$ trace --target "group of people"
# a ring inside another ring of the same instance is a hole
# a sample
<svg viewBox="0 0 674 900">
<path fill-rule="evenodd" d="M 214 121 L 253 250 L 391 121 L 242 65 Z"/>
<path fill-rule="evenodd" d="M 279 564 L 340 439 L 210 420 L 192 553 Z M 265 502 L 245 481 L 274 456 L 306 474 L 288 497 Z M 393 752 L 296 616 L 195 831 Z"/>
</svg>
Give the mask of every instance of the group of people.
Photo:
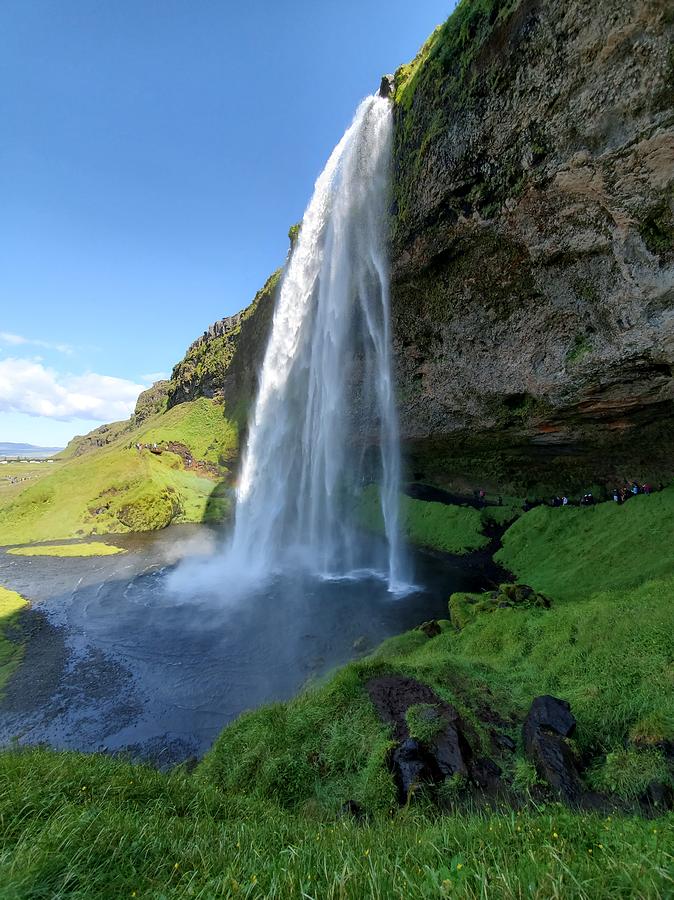
<svg viewBox="0 0 674 900">
<path fill-rule="evenodd" d="M 612 501 L 621 504 L 625 502 L 632 497 L 641 494 L 649 495 L 654 492 L 655 488 L 648 482 L 641 484 L 635 481 L 625 483 L 621 488 L 616 488 L 609 492 Z M 553 507 L 561 507 L 571 505 L 576 505 L 576 502 L 570 500 L 567 495 L 553 497 L 548 504 Z M 577 503 L 580 506 L 592 506 L 601 501 L 594 496 L 592 492 L 587 492 L 581 497 Z M 527 510 L 541 504 L 537 502 L 531 502 L 525 499 L 524 509 Z M 660 484 L 657 490 L 662 490 L 664 485 Z"/>
<path fill-rule="evenodd" d="M 612 493 L 612 497 L 613 501 L 620 504 L 634 496 L 641 494 L 650 495 L 654 489 L 652 485 L 647 482 L 641 485 L 634 481 L 630 483 L 627 483 L 620 488 L 615 488 Z M 662 490 L 664 485 L 660 484 L 658 489 Z"/>
</svg>

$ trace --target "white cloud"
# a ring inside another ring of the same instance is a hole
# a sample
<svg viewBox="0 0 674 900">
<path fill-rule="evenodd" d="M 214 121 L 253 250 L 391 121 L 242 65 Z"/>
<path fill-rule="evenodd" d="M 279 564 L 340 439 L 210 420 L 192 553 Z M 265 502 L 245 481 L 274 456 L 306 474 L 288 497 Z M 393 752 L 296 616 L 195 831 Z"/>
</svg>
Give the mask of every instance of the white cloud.
<svg viewBox="0 0 674 900">
<path fill-rule="evenodd" d="M 170 378 L 169 373 L 163 372 L 152 372 L 154 373 L 144 374 L 140 376 L 144 383 L 151 384 L 157 381 L 164 380 Z"/>
<path fill-rule="evenodd" d="M 125 419 L 133 412 L 138 395 L 145 387 L 124 379 L 92 373 L 81 375 L 61 375 L 34 360 L 8 358 L 0 361 L 0 412 L 14 412 L 66 421 L 79 418 L 104 422 Z"/>
<path fill-rule="evenodd" d="M 74 351 L 70 345 L 59 343 L 54 343 L 38 339 L 33 339 L 12 333 L 6 332 L 0 332 L 0 342 L 12 346 L 21 346 L 25 345 L 41 347 L 47 349 L 55 350 L 62 353 L 70 354 Z"/>
</svg>

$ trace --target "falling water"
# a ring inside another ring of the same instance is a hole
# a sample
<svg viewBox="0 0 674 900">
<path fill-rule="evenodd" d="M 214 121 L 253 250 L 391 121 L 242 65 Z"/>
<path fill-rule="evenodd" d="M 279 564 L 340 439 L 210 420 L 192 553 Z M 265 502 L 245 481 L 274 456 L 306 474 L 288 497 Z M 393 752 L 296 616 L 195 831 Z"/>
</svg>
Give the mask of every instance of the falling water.
<svg viewBox="0 0 674 900">
<path fill-rule="evenodd" d="M 391 376 L 388 267 L 386 249 L 386 230 L 391 138 L 390 102 L 375 95 L 364 100 L 317 181 L 280 289 L 239 482 L 231 556 L 248 572 L 263 574 L 297 563 L 325 576 L 344 576 L 361 566 L 382 567 L 393 591 L 404 579 L 398 519 L 400 464 L 398 429 Z M 363 538 L 358 506 L 360 494 L 369 481 L 377 483 L 387 545 L 385 560 L 363 559 Z"/>
</svg>

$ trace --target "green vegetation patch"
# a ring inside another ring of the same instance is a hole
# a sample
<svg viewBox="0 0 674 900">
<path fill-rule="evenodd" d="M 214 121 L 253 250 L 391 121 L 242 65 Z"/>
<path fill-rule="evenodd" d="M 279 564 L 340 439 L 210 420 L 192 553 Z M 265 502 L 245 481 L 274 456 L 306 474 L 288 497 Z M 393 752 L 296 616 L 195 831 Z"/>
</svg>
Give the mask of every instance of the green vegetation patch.
<svg viewBox="0 0 674 900">
<path fill-rule="evenodd" d="M 464 554 L 486 546 L 490 540 L 482 533 L 483 523 L 480 512 L 470 507 L 447 505 L 435 502 L 417 500 L 401 494 L 400 505 L 402 529 L 408 540 L 417 545 L 457 554 Z M 380 502 L 380 494 L 377 486 L 371 484 L 363 493 L 360 499 L 360 513 L 363 526 L 371 530 L 382 534 L 384 528 Z"/>
<path fill-rule="evenodd" d="M 672 536 L 674 532 L 674 486 L 648 496 L 642 495 L 633 498 L 623 505 L 604 503 L 588 508 L 559 508 L 537 507 L 519 518 L 504 535 L 503 547 L 496 555 L 496 560 L 520 579 L 554 598 L 564 600 L 585 597 L 605 589 L 642 584 L 644 580 L 674 574 Z"/>
<path fill-rule="evenodd" d="M 325 820 L 307 810 L 300 815 L 244 795 L 231 795 L 181 771 L 168 775 L 110 758 L 34 750 L 0 753 L 0 881 L 4 897 L 133 898 L 240 897 L 297 900 L 304 898 L 404 898 L 557 897 L 602 900 L 637 897 L 655 899 L 670 895 L 674 816 L 655 821 L 575 813 L 556 807 L 510 815 L 492 814 L 433 816 L 414 806 L 392 818 L 385 814 L 360 823 L 349 817 Z"/>
<path fill-rule="evenodd" d="M 7 632 L 15 622 L 18 614 L 27 604 L 26 600 L 19 594 L 0 585 L 0 696 L 9 677 L 20 662 L 23 655 L 23 649 L 21 645 L 8 639 Z"/>
<path fill-rule="evenodd" d="M 66 544 L 36 545 L 25 547 L 17 547 L 6 550 L 10 554 L 20 556 L 82 557 L 99 557 L 113 555 L 126 552 L 123 548 L 97 542 L 85 542 L 73 544 Z"/>
<path fill-rule="evenodd" d="M 180 405 L 144 421 L 141 426 L 116 436 L 112 442 L 52 464 L 46 475 L 0 506 L 0 544 L 15 544 L 109 533 L 158 529 L 171 523 L 198 522 L 211 518 L 215 507 L 220 515 L 230 510 L 228 496 L 220 496 L 217 504 L 211 504 L 211 497 L 226 471 L 218 462 L 235 455 L 238 441 L 237 428 L 226 418 L 224 406 L 206 398 Z M 178 453 L 164 451 L 157 456 L 144 448 L 139 451 L 135 444 L 154 445 L 174 443 L 186 448 L 194 461 L 205 460 L 210 468 L 186 467 L 185 459 Z"/>
</svg>

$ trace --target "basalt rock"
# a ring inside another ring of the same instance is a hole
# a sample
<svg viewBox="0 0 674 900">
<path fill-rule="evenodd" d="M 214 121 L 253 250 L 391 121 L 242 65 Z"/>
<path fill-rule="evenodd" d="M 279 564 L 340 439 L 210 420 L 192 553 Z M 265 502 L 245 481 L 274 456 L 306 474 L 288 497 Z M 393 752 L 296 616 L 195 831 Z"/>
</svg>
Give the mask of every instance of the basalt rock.
<svg viewBox="0 0 674 900">
<path fill-rule="evenodd" d="M 530 466 L 532 480 L 549 471 L 551 457 L 584 474 L 610 474 L 619 466 L 672 468 L 674 389 L 674 77 L 671 58 L 674 23 L 667 0 L 598 0 L 589 4 L 573 0 L 509 0 L 503 3 L 463 3 L 444 26 L 436 31 L 414 64 L 396 72 L 392 273 L 392 326 L 402 434 L 412 455 L 415 470 L 442 484 L 446 469 L 462 476 L 459 457 L 469 463 L 480 453 L 502 455 L 498 479 Z M 648 454 L 642 452 L 644 431 L 649 435 Z"/>
<path fill-rule="evenodd" d="M 382 721 L 391 726 L 394 738 L 398 742 L 391 755 L 391 769 L 397 784 L 400 802 L 406 802 L 412 789 L 422 783 L 436 784 L 456 776 L 471 781 L 480 786 L 493 786 L 501 771 L 492 761 L 481 759 L 473 763 L 474 754 L 466 734 L 467 730 L 456 709 L 444 701 L 427 685 L 405 676 L 391 675 L 373 679 L 365 686 Z M 437 726 L 424 741 L 410 735 L 406 715 L 410 707 L 422 705 L 432 709 Z"/>
<path fill-rule="evenodd" d="M 584 792 L 574 753 L 565 739 L 572 735 L 577 724 L 570 710 L 568 702 L 546 695 L 534 699 L 523 726 L 523 735 L 526 754 L 535 765 L 539 774 L 561 797 L 566 802 L 573 805 L 579 804 Z"/>
</svg>

